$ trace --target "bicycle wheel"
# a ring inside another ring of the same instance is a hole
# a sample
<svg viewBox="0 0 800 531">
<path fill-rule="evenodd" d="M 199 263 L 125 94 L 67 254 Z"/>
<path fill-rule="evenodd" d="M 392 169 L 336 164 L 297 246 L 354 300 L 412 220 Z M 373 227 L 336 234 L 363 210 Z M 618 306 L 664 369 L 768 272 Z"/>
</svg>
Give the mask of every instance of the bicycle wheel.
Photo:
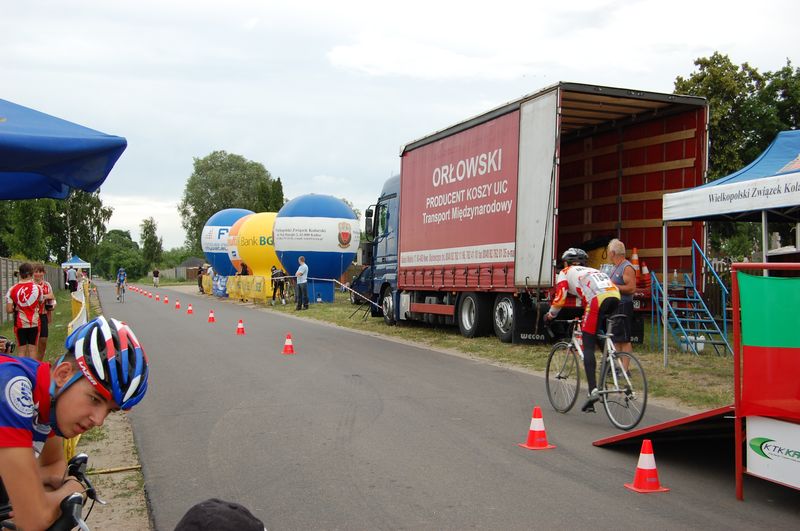
<svg viewBox="0 0 800 531">
<path fill-rule="evenodd" d="M 546 387 L 549 400 L 555 410 L 562 413 L 569 411 L 575 404 L 580 386 L 580 371 L 577 353 L 570 343 L 564 342 L 559 342 L 552 349 L 548 358 L 546 370 Z"/>
<path fill-rule="evenodd" d="M 622 430 L 629 430 L 636 426 L 642 419 L 646 408 L 648 391 L 645 373 L 638 359 L 629 353 L 617 352 L 613 367 L 610 363 L 605 366 L 601 381 L 603 392 L 601 396 L 606 414 L 613 425 Z M 627 374 L 622 370 L 627 365 Z M 616 375 L 617 384 L 613 381 Z"/>
</svg>

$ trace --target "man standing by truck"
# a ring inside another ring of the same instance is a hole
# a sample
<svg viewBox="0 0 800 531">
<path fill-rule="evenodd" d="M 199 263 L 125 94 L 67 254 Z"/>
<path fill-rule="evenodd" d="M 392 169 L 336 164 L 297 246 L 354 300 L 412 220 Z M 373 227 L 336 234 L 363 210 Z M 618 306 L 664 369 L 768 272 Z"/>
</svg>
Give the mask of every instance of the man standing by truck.
<svg viewBox="0 0 800 531">
<path fill-rule="evenodd" d="M 613 265 L 611 272 L 609 276 L 620 292 L 620 302 L 616 313 L 625 315 L 625 319 L 616 319 L 612 328 L 614 345 L 618 351 L 632 353 L 631 334 L 631 329 L 633 317 L 633 295 L 636 289 L 636 275 L 633 265 L 626 258 L 625 244 L 618 239 L 612 239 L 607 246 L 607 254 Z M 623 357 L 624 363 L 629 362 L 629 358 Z"/>
</svg>

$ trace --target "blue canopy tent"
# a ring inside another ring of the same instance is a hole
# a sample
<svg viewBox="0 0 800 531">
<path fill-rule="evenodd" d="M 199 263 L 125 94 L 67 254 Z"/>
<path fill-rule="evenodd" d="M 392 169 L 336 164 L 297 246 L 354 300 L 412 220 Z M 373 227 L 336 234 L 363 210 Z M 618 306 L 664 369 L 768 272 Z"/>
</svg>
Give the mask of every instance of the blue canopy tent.
<svg viewBox="0 0 800 531">
<path fill-rule="evenodd" d="M 749 165 L 731 174 L 700 186 L 674 193 L 663 194 L 663 257 L 668 255 L 666 232 L 668 222 L 692 220 L 715 221 L 760 221 L 762 226 L 762 261 L 767 263 L 768 235 L 768 221 L 797 223 L 796 232 L 800 241 L 800 130 L 790 130 L 779 133 L 767 149 Z M 667 315 L 668 294 L 664 293 L 663 302 L 663 315 Z M 664 325 L 664 355 L 666 361 L 667 341 L 667 327 Z M 666 264 L 663 269 L 663 280 L 669 278 Z"/>
<path fill-rule="evenodd" d="M 19 199 L 46 198 L 65 199 L 71 189 L 79 189 L 89 192 L 95 192 L 104 181 L 127 146 L 126 138 L 105 134 L 22 106 L 0 99 L 0 199 Z"/>
<path fill-rule="evenodd" d="M 766 150 L 749 165 L 729 175 L 694 188 L 663 195 L 663 221 L 695 220 L 714 221 L 722 220 L 733 221 L 779 221 L 800 223 L 800 130 L 781 131 Z"/>
</svg>

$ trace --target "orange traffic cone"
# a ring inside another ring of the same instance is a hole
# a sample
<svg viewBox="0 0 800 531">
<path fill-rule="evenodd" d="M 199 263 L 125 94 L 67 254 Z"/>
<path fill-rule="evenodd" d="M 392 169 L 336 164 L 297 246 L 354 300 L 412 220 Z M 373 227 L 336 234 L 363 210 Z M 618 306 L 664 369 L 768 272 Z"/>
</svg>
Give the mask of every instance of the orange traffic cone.
<svg viewBox="0 0 800 531">
<path fill-rule="evenodd" d="M 293 345 L 293 341 L 290 333 L 287 333 L 284 346 L 282 353 L 284 355 L 291 355 L 295 354 Z"/>
<path fill-rule="evenodd" d="M 629 489 L 640 493 L 665 492 L 670 489 L 661 486 L 659 481 L 658 474 L 654 457 L 651 440 L 644 439 L 642 445 L 638 463 L 633 483 L 627 483 L 623 485 Z"/>
<path fill-rule="evenodd" d="M 633 252 L 631 258 L 631 262 L 634 269 L 637 277 L 641 274 L 639 259 L 638 252 L 638 248 L 634 247 Z"/>
<path fill-rule="evenodd" d="M 176 310 L 180 310 L 181 309 L 181 305 L 179 300 L 176 300 L 175 307 Z"/>
<path fill-rule="evenodd" d="M 191 302 L 188 306 L 187 313 L 187 315 L 191 315 L 193 314 L 193 310 Z"/>
<path fill-rule="evenodd" d="M 155 300 L 156 302 L 160 302 L 160 297 L 157 293 L 155 296 Z"/>
<path fill-rule="evenodd" d="M 541 410 L 539 406 L 535 406 L 532 416 L 527 442 L 517 444 L 521 447 L 532 450 L 539 450 L 556 448 L 556 446 L 548 444 L 546 433 L 543 421 Z"/>
<path fill-rule="evenodd" d="M 641 270 L 641 274 L 649 278 L 650 274 L 649 268 L 647 267 L 646 262 L 642 261 L 641 266 L 642 266 Z"/>
<path fill-rule="evenodd" d="M 208 319 L 208 323 L 215 323 L 216 321 L 213 310 L 210 310 L 209 312 Z"/>
<path fill-rule="evenodd" d="M 164 299 L 164 304 L 169 304 L 169 301 L 168 296 L 165 296 Z"/>
<path fill-rule="evenodd" d="M 236 331 L 236 335 L 246 335 L 242 319 L 241 318 L 238 322 Z"/>
</svg>

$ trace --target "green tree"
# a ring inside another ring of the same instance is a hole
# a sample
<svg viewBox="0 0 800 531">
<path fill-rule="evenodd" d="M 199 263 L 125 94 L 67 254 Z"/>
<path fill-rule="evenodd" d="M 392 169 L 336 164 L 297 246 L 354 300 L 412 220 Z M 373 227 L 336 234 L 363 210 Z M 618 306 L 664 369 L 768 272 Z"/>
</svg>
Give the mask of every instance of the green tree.
<svg viewBox="0 0 800 531">
<path fill-rule="evenodd" d="M 272 181 L 271 186 L 272 188 L 270 196 L 270 202 L 268 212 L 278 212 L 284 205 L 286 201 L 285 200 L 282 183 L 280 177 L 278 177 Z"/>
<path fill-rule="evenodd" d="M 164 252 L 159 265 L 164 268 L 171 268 L 176 267 L 189 258 L 193 256 L 193 254 L 189 249 L 184 246 L 170 249 Z"/>
<path fill-rule="evenodd" d="M 129 278 L 134 279 L 142 277 L 146 274 L 148 264 L 146 264 L 138 244 L 132 240 L 130 232 L 115 229 L 108 232 L 99 243 L 93 265 L 96 271 L 107 278 L 114 278 L 119 267 L 125 268 Z"/>
<path fill-rule="evenodd" d="M 218 211 L 229 208 L 241 208 L 257 211 L 262 211 L 273 207 L 277 198 L 272 176 L 261 163 L 248 160 L 241 156 L 223 151 L 216 151 L 203 158 L 194 158 L 194 171 L 187 181 L 178 211 L 182 218 L 182 225 L 186 232 L 186 245 L 194 254 L 202 255 L 200 240 L 202 229 L 208 219 Z"/>
<path fill-rule="evenodd" d="M 157 264 L 161 261 L 163 252 L 163 240 L 157 236 L 157 226 L 153 216 L 143 220 L 140 226 L 140 240 L 142 247 L 142 252 L 143 258 L 148 267 L 153 264 Z"/>
<path fill-rule="evenodd" d="M 54 215 L 47 220 L 47 230 L 51 237 L 50 253 L 61 263 L 73 255 L 77 255 L 89 261 L 93 260 L 98 245 L 106 232 L 106 226 L 112 215 L 114 209 L 103 205 L 98 192 L 90 193 L 78 190 L 73 190 L 65 201 L 52 200 L 55 206 Z"/>
<path fill-rule="evenodd" d="M 0 236 L 7 250 L 8 255 L 16 255 L 25 256 L 27 259 L 45 261 L 49 259 L 48 238 L 45 228 L 45 220 L 52 211 L 52 200 L 42 199 L 32 199 L 34 200 L 11 201 L 7 202 L 4 214 L 6 224 Z"/>
<path fill-rule="evenodd" d="M 779 131 L 800 127 L 800 69 L 794 68 L 788 59 L 786 66 L 775 72 L 760 73 L 748 64 L 734 65 L 727 55 L 716 52 L 710 57 L 700 58 L 693 62 L 697 68 L 688 78 L 678 76 L 675 82 L 675 92 L 706 97 L 710 105 L 709 128 L 709 179 L 713 180 L 737 171 L 755 159 L 769 144 Z M 752 223 L 715 222 L 710 224 L 709 236 L 712 252 L 735 258 L 740 258 L 761 252 L 760 226 Z M 789 227 L 770 227 L 778 230 L 787 238 Z"/>
<path fill-rule="evenodd" d="M 19 254 L 33 260 L 62 262 L 76 254 L 87 260 L 91 260 L 98 243 L 106 232 L 106 223 L 110 220 L 113 210 L 103 205 L 99 197 L 99 192 L 91 193 L 80 191 L 72 191 L 66 200 L 38 199 L 0 202 L 0 254 L 4 255 Z"/>
</svg>

